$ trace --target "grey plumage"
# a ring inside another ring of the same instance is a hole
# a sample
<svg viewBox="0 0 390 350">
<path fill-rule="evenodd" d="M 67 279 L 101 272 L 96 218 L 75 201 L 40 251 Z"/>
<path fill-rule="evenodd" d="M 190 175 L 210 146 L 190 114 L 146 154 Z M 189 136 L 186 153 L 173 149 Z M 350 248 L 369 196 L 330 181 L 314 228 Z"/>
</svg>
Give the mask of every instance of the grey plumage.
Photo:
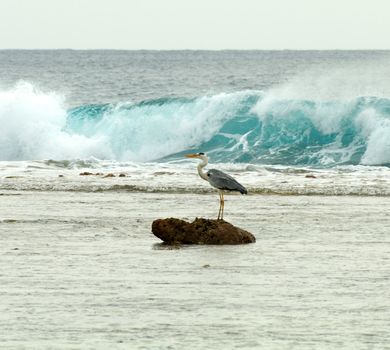
<svg viewBox="0 0 390 350">
<path fill-rule="evenodd" d="M 232 177 L 229 175 L 219 170 L 215 169 L 210 169 L 207 173 L 208 180 L 211 185 L 216 188 L 221 190 L 234 191 L 240 192 L 242 194 L 247 194 L 247 189 L 243 186 Z"/>
</svg>

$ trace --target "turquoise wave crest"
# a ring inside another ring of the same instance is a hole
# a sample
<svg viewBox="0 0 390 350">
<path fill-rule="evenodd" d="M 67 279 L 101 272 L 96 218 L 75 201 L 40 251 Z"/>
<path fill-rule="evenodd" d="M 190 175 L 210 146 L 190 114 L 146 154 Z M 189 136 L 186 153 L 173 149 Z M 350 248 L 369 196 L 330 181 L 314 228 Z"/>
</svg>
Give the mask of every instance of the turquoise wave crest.
<svg viewBox="0 0 390 350">
<path fill-rule="evenodd" d="M 136 104 L 108 105 L 90 105 L 78 107 L 69 111 L 65 130 L 69 133 L 80 134 L 90 138 L 98 136 L 105 137 L 113 154 L 119 159 L 152 160 L 173 160 L 190 151 L 200 151 L 207 152 L 214 162 L 236 162 L 312 166 L 324 167 L 349 164 L 384 165 L 390 164 L 390 100 L 376 97 L 359 97 L 350 100 L 332 101 L 294 100 L 269 98 L 261 92 L 242 92 L 190 99 L 180 98 L 166 98 L 141 102 Z"/>
</svg>

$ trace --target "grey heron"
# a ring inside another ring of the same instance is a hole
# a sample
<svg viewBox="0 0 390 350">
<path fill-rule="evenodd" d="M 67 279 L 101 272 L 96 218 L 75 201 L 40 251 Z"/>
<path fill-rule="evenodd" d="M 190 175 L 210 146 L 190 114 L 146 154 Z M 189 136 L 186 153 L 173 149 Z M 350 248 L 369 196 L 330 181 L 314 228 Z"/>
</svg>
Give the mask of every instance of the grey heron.
<svg viewBox="0 0 390 350">
<path fill-rule="evenodd" d="M 224 206 L 224 191 L 236 191 L 242 194 L 247 194 L 246 188 L 239 183 L 231 176 L 219 170 L 215 169 L 211 169 L 206 172 L 203 171 L 203 169 L 208 163 L 208 158 L 205 154 L 201 152 L 201 153 L 188 154 L 184 155 L 188 158 L 197 158 L 203 161 L 197 165 L 197 169 L 200 177 L 205 180 L 209 182 L 211 186 L 215 187 L 219 191 L 220 203 L 219 211 L 217 220 L 223 220 Z"/>
</svg>

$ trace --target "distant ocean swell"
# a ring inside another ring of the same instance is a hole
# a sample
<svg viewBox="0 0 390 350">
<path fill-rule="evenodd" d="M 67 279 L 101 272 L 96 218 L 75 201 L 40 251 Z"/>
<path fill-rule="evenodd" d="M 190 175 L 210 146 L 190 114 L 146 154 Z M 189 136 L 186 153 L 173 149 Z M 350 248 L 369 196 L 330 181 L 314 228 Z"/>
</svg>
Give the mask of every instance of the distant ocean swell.
<svg viewBox="0 0 390 350">
<path fill-rule="evenodd" d="M 326 167 L 345 164 L 390 165 L 390 99 L 358 96 L 351 99 L 320 100 L 289 98 L 266 92 L 246 91 L 193 98 L 164 98 L 134 103 L 85 105 L 67 110 L 61 97 L 54 93 L 45 93 L 38 91 L 30 84 L 23 83 L 10 90 L 0 92 L 0 160 L 65 159 L 85 159 L 91 157 L 124 161 L 158 161 L 175 159 L 190 150 L 208 152 L 214 162 L 236 162 Z"/>
</svg>

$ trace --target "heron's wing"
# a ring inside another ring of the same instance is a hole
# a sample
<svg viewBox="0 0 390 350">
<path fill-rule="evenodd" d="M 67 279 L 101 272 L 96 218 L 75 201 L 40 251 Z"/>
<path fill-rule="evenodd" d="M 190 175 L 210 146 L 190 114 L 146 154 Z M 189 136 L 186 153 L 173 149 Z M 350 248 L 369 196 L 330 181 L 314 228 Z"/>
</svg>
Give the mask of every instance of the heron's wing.
<svg viewBox="0 0 390 350">
<path fill-rule="evenodd" d="M 234 191 L 238 191 L 243 194 L 244 194 L 248 193 L 244 186 L 237 182 L 234 178 L 227 174 L 219 170 L 215 169 L 210 169 L 207 173 L 208 180 L 209 182 L 212 186 L 222 190 Z"/>
</svg>

